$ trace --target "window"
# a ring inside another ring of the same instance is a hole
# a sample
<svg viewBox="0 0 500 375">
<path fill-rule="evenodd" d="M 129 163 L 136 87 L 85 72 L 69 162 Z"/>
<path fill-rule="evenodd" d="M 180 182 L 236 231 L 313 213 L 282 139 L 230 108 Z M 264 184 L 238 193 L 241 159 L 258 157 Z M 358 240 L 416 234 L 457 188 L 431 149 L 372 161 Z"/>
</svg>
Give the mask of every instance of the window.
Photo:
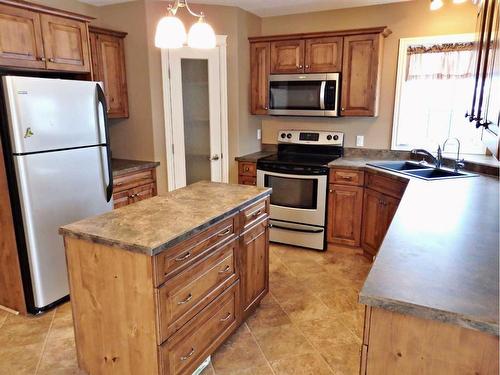
<svg viewBox="0 0 500 375">
<path fill-rule="evenodd" d="M 481 132 L 464 117 L 472 102 L 475 62 L 473 47 L 474 34 L 466 34 L 424 38 L 413 38 L 401 39 L 399 57 L 392 140 L 392 150 L 410 150 L 414 148 L 424 148 L 434 152 L 448 137 L 457 137 L 461 143 L 461 152 L 473 154 L 485 154 L 485 149 L 481 139 Z M 450 147 L 446 149 L 447 152 L 456 151 Z"/>
</svg>

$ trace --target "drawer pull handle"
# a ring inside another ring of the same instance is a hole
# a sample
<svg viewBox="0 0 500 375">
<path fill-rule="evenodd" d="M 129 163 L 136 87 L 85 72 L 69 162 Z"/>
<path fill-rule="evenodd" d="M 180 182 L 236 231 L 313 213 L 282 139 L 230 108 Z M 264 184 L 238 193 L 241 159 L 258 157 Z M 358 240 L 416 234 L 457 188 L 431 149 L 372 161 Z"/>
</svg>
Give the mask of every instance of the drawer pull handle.
<svg viewBox="0 0 500 375">
<path fill-rule="evenodd" d="M 230 318 L 232 314 L 229 312 L 228 312 L 226 316 L 226 317 L 220 319 L 220 322 L 224 322 L 230 319 Z"/>
<path fill-rule="evenodd" d="M 218 234 L 218 237 L 222 237 L 227 235 L 231 233 L 231 228 L 229 228 L 224 231 Z"/>
<path fill-rule="evenodd" d="M 176 304 L 181 305 L 188 303 L 193 297 L 191 293 L 190 293 L 186 299 L 182 301 L 180 301 Z"/>
<path fill-rule="evenodd" d="M 251 214 L 251 217 L 254 218 L 258 217 L 262 212 L 262 211 L 260 208 L 259 210 Z"/>
<path fill-rule="evenodd" d="M 185 361 L 191 357 L 195 353 L 195 349 L 193 347 L 190 352 L 186 355 L 185 356 L 181 356 L 181 361 Z"/>
<path fill-rule="evenodd" d="M 352 180 L 352 176 L 341 176 L 342 179 L 347 180 Z"/>
<path fill-rule="evenodd" d="M 180 257 L 176 258 L 175 257 L 175 261 L 180 262 L 185 260 L 191 257 L 191 252 L 187 252 L 186 254 Z"/>
<path fill-rule="evenodd" d="M 245 167 L 244 170 L 244 172 L 249 172 L 250 170 L 250 168 L 249 167 Z"/>
<path fill-rule="evenodd" d="M 229 272 L 231 268 L 228 264 L 224 269 L 219 271 L 218 273 L 220 274 L 224 274 Z"/>
</svg>

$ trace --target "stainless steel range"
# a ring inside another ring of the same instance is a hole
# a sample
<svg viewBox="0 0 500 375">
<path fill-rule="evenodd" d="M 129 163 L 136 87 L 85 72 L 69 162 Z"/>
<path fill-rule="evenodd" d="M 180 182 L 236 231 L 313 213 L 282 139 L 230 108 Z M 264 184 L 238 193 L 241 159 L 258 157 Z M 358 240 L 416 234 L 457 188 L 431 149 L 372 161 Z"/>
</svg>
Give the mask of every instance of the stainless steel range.
<svg viewBox="0 0 500 375">
<path fill-rule="evenodd" d="M 297 131 L 278 131 L 278 153 L 258 160 L 257 165 L 257 185 L 263 187 L 270 187 L 274 190 L 271 195 L 270 221 L 272 225 L 270 232 L 270 241 L 288 244 L 320 250 L 326 250 L 326 210 L 329 163 L 343 155 L 343 142 L 344 134 L 339 132 L 317 131 Z"/>
</svg>

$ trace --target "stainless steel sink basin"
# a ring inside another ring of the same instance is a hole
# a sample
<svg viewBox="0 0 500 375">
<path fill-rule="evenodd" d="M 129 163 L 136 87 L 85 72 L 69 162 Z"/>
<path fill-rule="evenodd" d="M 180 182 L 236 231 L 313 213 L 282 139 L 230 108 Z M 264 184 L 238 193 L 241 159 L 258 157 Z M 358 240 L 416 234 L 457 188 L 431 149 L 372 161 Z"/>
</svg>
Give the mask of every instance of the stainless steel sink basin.
<svg viewBox="0 0 500 375">
<path fill-rule="evenodd" d="M 426 180 L 433 180 L 457 178 L 469 177 L 473 177 L 478 175 L 464 172 L 457 172 L 450 170 L 438 168 L 423 164 L 407 161 L 387 161 L 389 162 L 368 163 L 368 165 L 375 167 L 392 171 L 411 176 Z"/>
<path fill-rule="evenodd" d="M 433 167 L 413 162 L 405 161 L 388 161 L 390 162 L 369 163 L 367 164 L 376 167 L 396 171 L 406 171 L 410 170 L 429 169 L 433 169 Z"/>
<path fill-rule="evenodd" d="M 463 172 L 457 172 L 449 170 L 440 169 L 434 168 L 429 169 L 421 170 L 415 170 L 406 172 L 406 174 L 420 178 L 428 180 L 443 179 L 453 178 L 466 177 L 472 177 L 477 175 Z"/>
</svg>

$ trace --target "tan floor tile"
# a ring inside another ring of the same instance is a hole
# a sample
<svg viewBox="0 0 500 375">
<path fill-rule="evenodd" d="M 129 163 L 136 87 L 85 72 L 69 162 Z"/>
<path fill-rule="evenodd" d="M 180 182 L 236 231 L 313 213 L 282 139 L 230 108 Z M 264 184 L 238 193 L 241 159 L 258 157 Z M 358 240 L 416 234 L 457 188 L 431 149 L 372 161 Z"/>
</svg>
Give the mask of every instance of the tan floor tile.
<svg viewBox="0 0 500 375">
<path fill-rule="evenodd" d="M 359 309 L 359 305 L 358 300 L 359 293 L 357 289 L 349 287 L 332 287 L 330 288 L 325 288 L 321 289 L 314 293 L 333 313 L 342 313 L 352 311 Z"/>
<path fill-rule="evenodd" d="M 264 299 L 253 315 L 248 318 L 246 322 L 251 331 L 256 331 L 273 327 L 284 325 L 291 324 L 291 320 L 288 316 L 280 306 L 270 292 Z"/>
<path fill-rule="evenodd" d="M 245 368 L 260 366 L 267 366 L 267 362 L 248 327 L 245 324 L 240 327 L 238 331 L 229 338 L 216 352 L 212 357 L 212 363 L 217 375 L 226 374 L 231 374 L 235 371 Z"/>
<path fill-rule="evenodd" d="M 309 353 L 311 354 L 306 354 L 283 359 L 271 362 L 271 365 L 276 375 L 332 375 L 333 373 L 323 358 L 318 353 Z"/>
<path fill-rule="evenodd" d="M 363 305 L 359 305 L 357 309 L 353 311 L 343 313 L 338 315 L 338 319 L 348 328 L 360 339 L 362 339 L 363 335 L 364 320 L 365 312 Z"/>
<path fill-rule="evenodd" d="M 74 337 L 73 325 L 70 302 L 57 308 L 52 325 L 48 335 L 45 348 L 40 361 L 39 370 L 39 374 L 66 374 L 78 373 L 78 369 Z"/>
<path fill-rule="evenodd" d="M 234 369 L 228 372 L 221 372 L 217 371 L 215 375 L 273 375 L 273 371 L 272 371 L 270 366 L 268 365 L 264 365 L 262 366 L 255 366 L 246 368 Z"/>
<path fill-rule="evenodd" d="M 3 324 L 6 320 L 8 316 L 10 313 L 4 310 L 0 309 L 0 328 L 1 328 Z"/>
<path fill-rule="evenodd" d="M 41 355 L 42 349 L 52 321 L 55 312 L 52 311 L 36 317 L 9 314 L 6 320 L 0 330 L 0 374 L 20 374 L 34 374 Z"/>
<path fill-rule="evenodd" d="M 215 371 L 211 362 L 208 367 L 207 367 L 202 371 L 200 375 L 215 375 Z"/>
<path fill-rule="evenodd" d="M 333 370 L 335 375 L 356 375 L 359 373 L 360 361 L 360 352 L 361 344 L 351 344 L 349 345 L 331 347 L 325 347 L 320 350 L 321 354 Z"/>
<path fill-rule="evenodd" d="M 313 352 L 314 350 L 299 330 L 292 325 L 281 325 L 283 326 L 274 327 L 254 332 L 256 339 L 266 358 L 270 361 L 292 356 Z"/>
<path fill-rule="evenodd" d="M 302 332 L 317 350 L 327 346 L 332 347 L 353 344 L 361 344 L 361 340 L 347 327 L 342 323 L 341 319 L 335 318 L 331 318 L 326 316 L 321 319 L 301 322 L 297 324 L 297 325 Z"/>
<path fill-rule="evenodd" d="M 331 310 L 318 298 L 312 294 L 308 294 L 302 293 L 302 294 L 291 296 L 287 296 L 285 299 L 279 300 L 280 305 L 294 323 L 306 320 L 314 320 L 329 316 L 332 314 Z"/>
</svg>

